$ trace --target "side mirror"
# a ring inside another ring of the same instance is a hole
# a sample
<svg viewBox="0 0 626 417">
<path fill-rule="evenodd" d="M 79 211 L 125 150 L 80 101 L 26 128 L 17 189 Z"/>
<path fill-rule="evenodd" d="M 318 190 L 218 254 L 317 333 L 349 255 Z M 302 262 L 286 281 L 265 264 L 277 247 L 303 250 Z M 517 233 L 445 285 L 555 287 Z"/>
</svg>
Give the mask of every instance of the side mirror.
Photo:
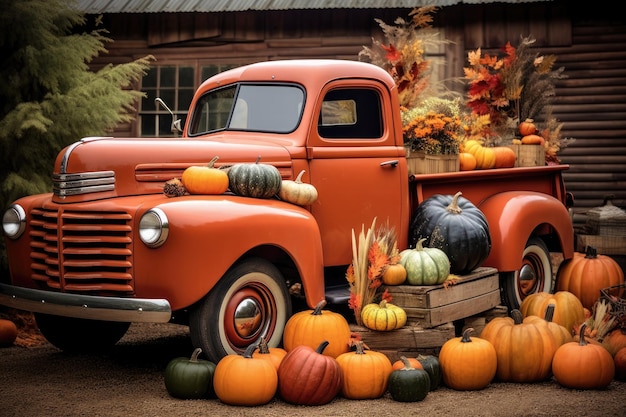
<svg viewBox="0 0 626 417">
<path fill-rule="evenodd" d="M 156 98 L 154 103 L 158 106 L 159 104 L 165 108 L 170 114 L 172 116 L 171 131 L 173 133 L 182 133 L 181 119 L 175 119 L 175 116 L 173 112 L 165 103 L 161 98 Z"/>
</svg>

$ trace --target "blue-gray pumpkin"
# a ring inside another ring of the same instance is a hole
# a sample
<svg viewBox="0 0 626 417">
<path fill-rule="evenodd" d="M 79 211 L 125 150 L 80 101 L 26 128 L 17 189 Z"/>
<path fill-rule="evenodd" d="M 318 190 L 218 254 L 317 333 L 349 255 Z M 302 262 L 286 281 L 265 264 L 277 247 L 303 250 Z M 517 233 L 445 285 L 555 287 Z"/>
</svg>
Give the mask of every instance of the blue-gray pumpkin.
<svg viewBox="0 0 626 417">
<path fill-rule="evenodd" d="M 414 247 L 421 238 L 425 238 L 424 246 L 441 249 L 446 253 L 450 261 L 450 273 L 460 275 L 469 273 L 481 265 L 489 255 L 491 248 L 491 239 L 487 219 L 481 210 L 458 192 L 454 196 L 437 194 L 425 200 L 417 207 L 411 225 L 409 247 Z"/>
</svg>

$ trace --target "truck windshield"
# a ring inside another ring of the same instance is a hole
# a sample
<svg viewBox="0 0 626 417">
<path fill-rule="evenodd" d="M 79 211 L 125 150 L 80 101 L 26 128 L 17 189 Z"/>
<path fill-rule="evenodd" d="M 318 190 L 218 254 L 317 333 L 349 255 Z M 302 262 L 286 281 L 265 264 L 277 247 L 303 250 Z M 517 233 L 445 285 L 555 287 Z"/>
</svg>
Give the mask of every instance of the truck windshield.
<svg viewBox="0 0 626 417">
<path fill-rule="evenodd" d="M 304 89 L 294 85 L 268 84 L 241 84 L 210 91 L 199 99 L 194 109 L 188 134 L 192 136 L 204 134 L 219 130 L 236 130 L 281 133 L 288 133 L 294 131 L 298 125 L 302 114 L 304 99 Z"/>
</svg>

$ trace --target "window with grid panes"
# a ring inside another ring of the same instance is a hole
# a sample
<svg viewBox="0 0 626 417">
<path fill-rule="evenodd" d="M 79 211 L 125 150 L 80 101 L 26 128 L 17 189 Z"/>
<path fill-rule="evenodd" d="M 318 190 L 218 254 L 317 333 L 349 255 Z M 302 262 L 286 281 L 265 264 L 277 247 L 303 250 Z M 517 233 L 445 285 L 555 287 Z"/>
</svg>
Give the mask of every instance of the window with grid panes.
<svg viewBox="0 0 626 417">
<path fill-rule="evenodd" d="M 145 137 L 172 137 L 179 136 L 179 133 L 171 132 L 172 117 L 164 107 L 154 101 L 160 97 L 175 114 L 176 119 L 180 118 L 183 127 L 195 91 L 204 80 L 220 72 L 238 66 L 234 64 L 214 64 L 201 66 L 197 63 L 185 63 L 183 64 L 169 64 L 152 67 L 142 80 L 142 91 L 147 95 L 142 100 L 139 115 L 139 129 L 138 136 Z"/>
</svg>

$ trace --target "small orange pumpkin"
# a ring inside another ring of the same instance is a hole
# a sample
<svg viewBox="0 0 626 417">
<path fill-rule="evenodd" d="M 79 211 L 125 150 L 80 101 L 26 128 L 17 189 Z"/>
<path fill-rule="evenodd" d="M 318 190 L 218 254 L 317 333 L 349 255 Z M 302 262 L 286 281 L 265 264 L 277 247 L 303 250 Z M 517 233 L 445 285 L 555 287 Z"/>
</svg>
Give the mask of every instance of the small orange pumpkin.
<svg viewBox="0 0 626 417">
<path fill-rule="evenodd" d="M 13 345 L 17 337 L 18 333 L 17 326 L 13 321 L 5 319 L 0 319 L 0 347 L 5 347 Z"/>
<path fill-rule="evenodd" d="M 613 356 L 621 349 L 626 347 L 626 330 L 622 331 L 619 327 L 612 330 L 603 338 L 601 343 L 612 356 Z"/>
<path fill-rule="evenodd" d="M 413 368 L 418 369 L 424 369 L 422 364 L 417 358 L 407 357 L 409 358 L 405 358 Z M 392 363 L 392 369 L 395 370 L 403 369 L 405 367 L 405 363 L 403 360 L 399 359 Z"/>
<path fill-rule="evenodd" d="M 498 146 L 493 148 L 495 155 L 495 164 L 494 168 L 510 168 L 514 167 L 517 158 L 515 152 L 510 148 L 506 146 Z"/>
<path fill-rule="evenodd" d="M 407 272 L 404 266 L 399 263 L 387 265 L 383 273 L 382 278 L 383 284 L 392 286 L 399 285 L 403 284 L 406 280 Z"/>
<path fill-rule="evenodd" d="M 622 347 L 614 356 L 615 372 L 615 379 L 622 381 L 626 381 L 626 347 Z"/>
<path fill-rule="evenodd" d="M 459 155 L 460 171 L 470 171 L 476 169 L 476 159 L 472 153 L 466 152 L 460 152 Z"/>
<path fill-rule="evenodd" d="M 336 360 L 342 372 L 342 385 L 341 392 L 342 396 L 348 399 L 373 399 L 380 398 L 387 391 L 388 380 L 392 370 L 392 365 L 388 357 L 384 354 L 380 352 L 369 350 L 365 350 L 363 341 L 356 341 L 356 351 L 342 354 L 337 357 Z"/>
<path fill-rule="evenodd" d="M 252 354 L 252 358 L 260 358 L 268 361 L 274 366 L 277 371 L 282 360 L 286 355 L 287 351 L 282 348 L 276 347 L 269 347 L 265 338 L 261 336 L 258 346 L 258 350 L 255 350 Z"/>
<path fill-rule="evenodd" d="M 523 144 L 542 145 L 542 147 L 545 143 L 545 139 L 542 137 L 536 134 L 532 134 L 528 135 L 522 136 L 521 143 Z"/>
<path fill-rule="evenodd" d="M 596 248 L 592 246 L 587 246 L 585 253 L 575 252 L 573 257 L 569 260 L 562 263 L 558 270 L 556 279 L 558 291 L 569 291 L 578 297 L 585 308 L 591 310 L 598 299 L 603 288 L 619 285 L 624 283 L 624 274 L 619 264 L 609 256 L 597 254 Z"/>
<path fill-rule="evenodd" d="M 228 175 L 226 170 L 219 169 L 214 167 L 215 162 L 219 159 L 216 155 L 207 166 L 191 166 L 185 169 L 181 177 L 181 181 L 187 191 L 192 194 L 206 194 L 215 195 L 224 193 L 228 189 L 229 185 Z"/>
<path fill-rule="evenodd" d="M 534 123 L 533 119 L 525 119 L 524 121 L 520 122 L 518 127 L 520 135 L 525 136 L 535 134 L 537 133 L 537 129 L 535 124 Z"/>
</svg>

